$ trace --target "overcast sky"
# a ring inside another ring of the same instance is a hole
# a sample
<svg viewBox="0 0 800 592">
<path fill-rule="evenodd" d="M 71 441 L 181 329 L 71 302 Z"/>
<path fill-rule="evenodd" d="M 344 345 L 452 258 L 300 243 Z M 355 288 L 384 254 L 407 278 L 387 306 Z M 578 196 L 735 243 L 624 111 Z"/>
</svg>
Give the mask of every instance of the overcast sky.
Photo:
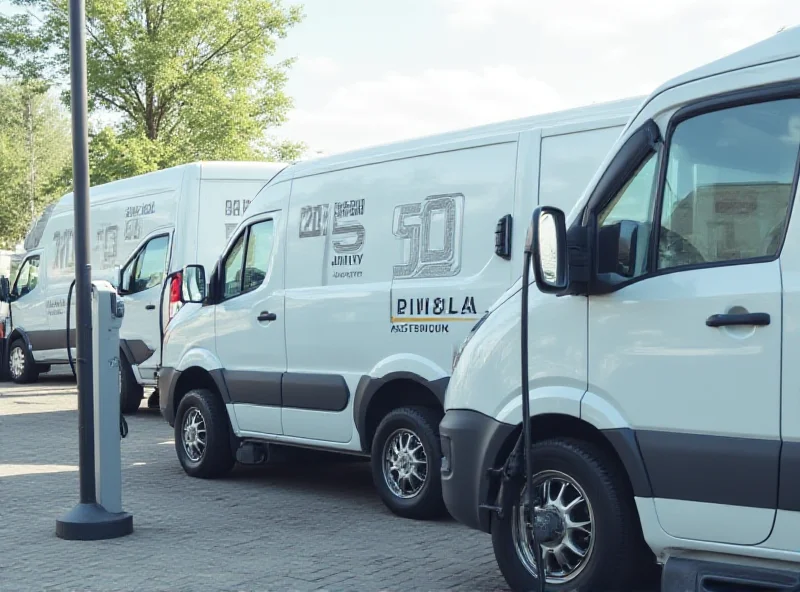
<svg viewBox="0 0 800 592">
<path fill-rule="evenodd" d="M 669 0 L 657 2 L 634 0 L 304 0 L 306 19 L 279 44 L 279 58 L 297 56 L 287 89 L 296 102 L 289 122 L 278 131 L 279 136 L 306 142 L 311 150 L 330 154 L 344 150 L 618 98 L 647 94 L 666 79 L 770 36 L 781 28 L 800 24 L 800 3 L 796 0 Z"/>
</svg>

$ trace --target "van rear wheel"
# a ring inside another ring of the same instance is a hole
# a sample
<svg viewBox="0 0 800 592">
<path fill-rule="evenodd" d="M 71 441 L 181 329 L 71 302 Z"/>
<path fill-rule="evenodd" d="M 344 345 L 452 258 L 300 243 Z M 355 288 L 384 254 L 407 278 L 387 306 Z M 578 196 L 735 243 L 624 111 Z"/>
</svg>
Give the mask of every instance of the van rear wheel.
<svg viewBox="0 0 800 592">
<path fill-rule="evenodd" d="M 38 371 L 33 356 L 23 339 L 16 339 L 12 344 L 9 353 L 9 373 L 12 381 L 18 384 L 25 384 L 35 382 L 38 378 Z"/>
<path fill-rule="evenodd" d="M 233 467 L 236 461 L 230 442 L 230 425 L 225 406 L 216 394 L 206 389 L 196 389 L 188 392 L 181 400 L 176 415 L 174 426 L 175 447 L 180 462 L 187 475 L 202 478 L 216 478 L 227 474 Z"/>
<path fill-rule="evenodd" d="M 549 516 L 549 522 L 556 524 L 549 540 L 538 540 L 546 575 L 546 591 L 590 592 L 597 590 L 624 592 L 635 589 L 642 579 L 649 564 L 654 564 L 654 558 L 645 545 L 633 500 L 620 469 L 604 451 L 591 443 L 570 439 L 552 439 L 536 443 L 532 446 L 533 484 L 543 504 L 538 508 Z M 492 541 L 498 565 L 510 588 L 515 591 L 536 589 L 536 562 L 523 511 L 527 505 L 524 479 L 509 483 L 502 504 L 503 518 L 492 516 Z"/>
<path fill-rule="evenodd" d="M 438 427 L 442 414 L 426 407 L 407 407 L 397 409 L 386 415 L 378 427 L 372 445 L 371 457 L 373 480 L 382 500 L 393 513 L 403 517 L 415 519 L 430 519 L 442 516 L 446 512 L 442 496 L 440 475 L 441 455 Z"/>
<path fill-rule="evenodd" d="M 122 413 L 127 415 L 136 413 L 140 406 L 143 395 L 143 387 L 137 381 L 130 364 L 123 352 L 120 352 L 119 376 L 120 382 L 120 406 Z"/>
</svg>

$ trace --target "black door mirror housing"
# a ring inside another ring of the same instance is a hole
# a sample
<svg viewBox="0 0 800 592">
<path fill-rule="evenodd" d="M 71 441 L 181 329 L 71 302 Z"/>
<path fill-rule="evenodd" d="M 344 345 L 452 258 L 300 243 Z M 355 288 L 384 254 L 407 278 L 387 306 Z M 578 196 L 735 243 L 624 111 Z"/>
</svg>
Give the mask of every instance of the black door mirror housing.
<svg viewBox="0 0 800 592">
<path fill-rule="evenodd" d="M 8 278 L 3 275 L 0 279 L 0 302 L 10 302 L 10 283 Z"/>
<path fill-rule="evenodd" d="M 640 224 L 629 220 L 623 220 L 600 228 L 598 234 L 598 265 L 597 272 L 599 276 L 619 276 L 626 279 L 634 278 L 636 270 L 638 236 Z"/>
<path fill-rule="evenodd" d="M 541 292 L 558 294 L 564 292 L 569 284 L 569 276 L 566 239 L 566 227 L 564 211 L 550 206 L 540 206 L 534 211 L 526 239 L 525 250 L 533 256 L 533 267 L 536 284 Z"/>
<path fill-rule="evenodd" d="M 182 303 L 202 303 L 205 301 L 207 292 L 205 271 L 203 265 L 193 265 L 184 266 L 182 274 L 181 299 Z"/>
</svg>

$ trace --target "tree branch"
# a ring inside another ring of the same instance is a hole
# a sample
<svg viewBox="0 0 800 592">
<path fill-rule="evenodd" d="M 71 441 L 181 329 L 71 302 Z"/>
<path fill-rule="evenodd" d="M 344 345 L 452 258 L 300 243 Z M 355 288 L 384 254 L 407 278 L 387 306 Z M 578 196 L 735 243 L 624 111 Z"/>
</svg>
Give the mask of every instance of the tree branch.
<svg viewBox="0 0 800 592">
<path fill-rule="evenodd" d="M 132 119 L 136 119 L 135 113 L 128 107 L 120 103 L 114 99 L 110 97 L 99 91 L 95 91 L 94 93 L 98 99 L 120 110 L 129 115 Z"/>
<path fill-rule="evenodd" d="M 133 94 L 143 115 L 145 114 L 146 110 L 145 106 L 139 94 L 135 84 L 130 75 L 126 70 L 123 64 L 116 54 L 111 52 L 99 39 L 98 37 L 92 29 L 90 22 L 87 22 L 86 29 L 92 39 L 97 45 L 100 50 L 119 68 L 124 72 L 123 77 L 127 82 L 129 87 Z M 135 115 L 131 114 L 131 115 L 135 120 Z"/>
</svg>

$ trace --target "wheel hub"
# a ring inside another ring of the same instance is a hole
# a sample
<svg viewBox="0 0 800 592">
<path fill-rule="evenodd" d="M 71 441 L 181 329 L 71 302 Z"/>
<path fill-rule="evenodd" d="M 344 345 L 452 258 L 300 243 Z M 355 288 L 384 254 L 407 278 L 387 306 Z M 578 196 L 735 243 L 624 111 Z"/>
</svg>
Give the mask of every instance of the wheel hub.
<svg viewBox="0 0 800 592">
<path fill-rule="evenodd" d="M 205 421 L 199 410 L 195 408 L 191 408 L 186 413 L 182 428 L 183 446 L 187 457 L 193 462 L 199 462 L 202 458 L 207 445 L 207 437 Z"/>
<path fill-rule="evenodd" d="M 413 431 L 402 428 L 392 434 L 387 440 L 384 446 L 383 460 L 383 470 L 385 482 L 395 496 L 405 499 L 410 499 L 419 494 L 427 480 L 427 457 L 421 441 Z"/>
<path fill-rule="evenodd" d="M 528 497 L 525 487 L 521 493 L 520 503 L 513 508 L 514 525 L 512 534 L 518 557 L 529 572 L 534 576 L 537 572 L 535 554 L 533 550 L 531 530 L 535 532 L 540 551 L 547 583 L 560 585 L 572 580 L 582 572 L 593 554 L 594 546 L 594 514 L 590 500 L 576 479 L 558 471 L 548 470 L 533 476 L 533 483 L 538 501 L 532 517 L 528 511 Z"/>
<path fill-rule="evenodd" d="M 19 378 L 23 372 L 25 363 L 24 354 L 21 349 L 18 347 L 12 350 L 10 362 L 10 369 L 12 374 L 15 378 Z"/>
<path fill-rule="evenodd" d="M 534 518 L 533 528 L 538 544 L 549 545 L 563 541 L 566 531 L 566 524 L 567 518 L 565 514 L 557 508 L 549 504 L 546 508 L 536 509 Z"/>
</svg>

